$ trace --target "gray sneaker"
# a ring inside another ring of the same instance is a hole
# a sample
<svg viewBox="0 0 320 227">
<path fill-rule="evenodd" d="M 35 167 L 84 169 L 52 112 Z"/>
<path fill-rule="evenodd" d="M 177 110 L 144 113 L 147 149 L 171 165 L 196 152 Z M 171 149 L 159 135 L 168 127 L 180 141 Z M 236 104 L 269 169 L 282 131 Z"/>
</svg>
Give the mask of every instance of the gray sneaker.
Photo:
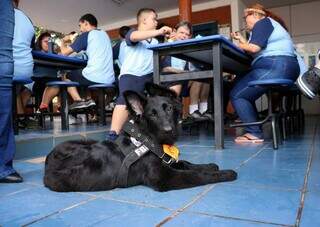
<svg viewBox="0 0 320 227">
<path fill-rule="evenodd" d="M 199 111 L 200 110 L 198 110 L 194 111 L 191 115 L 190 113 L 190 117 L 197 121 L 206 120 L 208 119 L 202 115 Z"/>
<path fill-rule="evenodd" d="M 309 70 L 302 75 L 298 77 L 297 82 L 297 84 L 300 89 L 302 93 L 310 99 L 313 99 L 316 95 L 320 93 L 320 69 L 313 67 L 313 68 Z"/>
<path fill-rule="evenodd" d="M 70 110 L 81 109 L 87 108 L 88 106 L 87 107 L 87 102 L 83 100 L 79 101 L 74 101 L 69 107 Z"/>
<path fill-rule="evenodd" d="M 207 111 L 203 113 L 202 116 L 208 120 L 213 121 L 214 121 L 213 114 Z"/>
<path fill-rule="evenodd" d="M 93 101 L 95 100 L 89 99 L 85 101 L 87 105 L 87 108 L 90 107 L 96 106 L 96 103 Z"/>
</svg>

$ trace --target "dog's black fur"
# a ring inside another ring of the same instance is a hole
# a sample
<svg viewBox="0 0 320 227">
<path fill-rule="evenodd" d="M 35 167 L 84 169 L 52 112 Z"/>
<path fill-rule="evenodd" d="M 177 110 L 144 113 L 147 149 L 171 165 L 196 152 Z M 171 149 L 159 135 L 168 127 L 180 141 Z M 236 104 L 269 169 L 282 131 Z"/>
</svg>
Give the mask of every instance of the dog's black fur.
<svg viewBox="0 0 320 227">
<path fill-rule="evenodd" d="M 108 141 L 99 142 L 95 141 L 82 141 L 78 140 L 65 142 L 55 147 L 51 153 L 46 157 L 44 182 L 45 186 L 55 191 L 65 192 L 68 191 L 88 191 L 109 190 L 118 187 L 128 187 L 138 185 L 144 185 L 152 188 L 157 191 L 165 191 L 186 188 L 213 183 L 227 181 L 231 181 L 237 179 L 237 173 L 232 170 L 225 170 L 219 171 L 217 165 L 213 164 L 201 164 L 197 165 L 181 160 L 169 166 L 163 163 L 161 159 L 151 152 L 149 152 L 143 156 L 130 167 L 128 177 L 128 181 L 127 185 L 119 185 L 116 180 L 124 156 L 115 143 Z M 177 130 L 179 112 L 181 107 L 173 91 L 149 83 L 146 87 L 150 97 L 145 98 L 132 91 L 126 91 L 125 96 L 127 107 L 131 116 L 135 121 L 142 132 L 148 134 L 157 144 L 174 144 L 178 136 L 178 128 Z M 123 140 L 124 145 L 128 142 Z"/>
</svg>

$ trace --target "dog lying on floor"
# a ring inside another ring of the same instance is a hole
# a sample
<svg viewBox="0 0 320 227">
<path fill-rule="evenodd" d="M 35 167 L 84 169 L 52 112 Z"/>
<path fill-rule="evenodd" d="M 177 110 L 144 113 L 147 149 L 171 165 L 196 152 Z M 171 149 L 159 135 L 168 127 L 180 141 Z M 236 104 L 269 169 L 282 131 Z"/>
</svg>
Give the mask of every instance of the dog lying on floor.
<svg viewBox="0 0 320 227">
<path fill-rule="evenodd" d="M 61 192 L 74 191 L 89 191 L 108 190 L 119 187 L 128 187 L 138 185 L 144 185 L 152 188 L 157 191 L 165 191 L 193 187 L 213 183 L 236 180 L 237 176 L 236 172 L 232 170 L 220 170 L 216 164 L 195 164 L 177 159 L 174 154 L 169 155 L 164 152 L 163 143 L 169 147 L 177 141 L 178 133 L 178 117 L 181 109 L 181 105 L 173 91 L 154 84 L 147 84 L 146 89 L 149 95 L 145 98 L 132 91 L 127 91 L 124 95 L 131 120 L 126 123 L 121 133 L 115 142 L 107 141 L 102 142 L 77 140 L 65 142 L 56 146 L 46 158 L 44 182 L 45 186 L 52 190 Z"/>
</svg>

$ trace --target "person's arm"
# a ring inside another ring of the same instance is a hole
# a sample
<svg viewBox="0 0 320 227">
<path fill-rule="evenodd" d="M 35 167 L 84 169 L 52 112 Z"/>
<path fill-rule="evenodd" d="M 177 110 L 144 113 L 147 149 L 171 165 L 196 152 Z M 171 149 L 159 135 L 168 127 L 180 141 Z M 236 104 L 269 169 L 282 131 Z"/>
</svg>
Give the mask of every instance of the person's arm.
<svg viewBox="0 0 320 227">
<path fill-rule="evenodd" d="M 87 41 L 89 32 L 84 32 L 86 33 L 83 33 L 69 46 L 66 45 L 65 42 L 67 38 L 62 39 L 61 47 L 61 54 L 64 55 L 69 55 L 74 52 L 78 52 L 77 53 L 83 50 L 85 51 L 87 48 Z"/>
<path fill-rule="evenodd" d="M 239 47 L 248 52 L 253 54 L 258 52 L 267 47 L 269 38 L 274 30 L 272 23 L 269 18 L 265 17 L 257 22 L 256 23 L 253 28 L 251 34 L 250 40 L 248 43 L 241 35 L 240 33 L 236 34 L 235 39 L 239 40 Z"/>
<path fill-rule="evenodd" d="M 164 26 L 160 28 L 161 29 L 146 31 L 140 31 L 136 30 L 131 32 L 126 35 L 128 35 L 131 42 L 134 43 L 151 38 L 153 38 L 160 35 L 169 35 L 172 31 L 172 29 L 171 28 L 167 26 Z"/>
<path fill-rule="evenodd" d="M 74 52 L 72 48 L 71 47 L 66 45 L 64 41 L 62 40 L 60 48 L 60 52 L 62 56 L 63 55 L 67 56 Z"/>
<path fill-rule="evenodd" d="M 258 52 L 261 51 L 261 47 L 255 44 L 251 43 L 250 43 L 238 32 L 234 32 L 236 33 L 231 33 L 232 38 L 239 41 L 238 47 L 242 49 L 247 52 L 252 53 L 254 53 L 253 54 Z"/>
<path fill-rule="evenodd" d="M 174 68 L 175 67 L 171 67 L 167 66 L 169 67 L 164 67 L 162 70 L 162 72 L 166 73 L 170 73 L 168 72 L 173 73 L 181 73 L 188 72 L 186 70 L 182 70 Z"/>
</svg>

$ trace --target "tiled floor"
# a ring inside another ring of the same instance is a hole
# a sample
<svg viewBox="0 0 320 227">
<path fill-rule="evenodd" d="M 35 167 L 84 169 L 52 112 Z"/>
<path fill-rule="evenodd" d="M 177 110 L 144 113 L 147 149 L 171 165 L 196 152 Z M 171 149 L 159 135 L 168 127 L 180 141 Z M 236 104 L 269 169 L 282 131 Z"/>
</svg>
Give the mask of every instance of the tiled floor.
<svg viewBox="0 0 320 227">
<path fill-rule="evenodd" d="M 214 150 L 212 136 L 203 133 L 199 136 L 184 136 L 180 138 L 178 145 L 181 151 L 181 158 L 197 163 L 203 163 L 216 162 L 222 169 L 231 168 L 236 169 L 239 175 L 238 180 L 230 183 L 223 183 L 176 191 L 160 193 L 142 186 L 125 189 L 116 189 L 111 191 L 83 193 L 58 193 L 50 191 L 42 185 L 44 159 L 38 157 L 15 161 L 16 168 L 24 176 L 25 182 L 21 184 L 10 185 L 0 184 L 0 226 L 85 226 L 154 226 L 158 225 L 169 226 L 293 226 L 301 226 L 305 227 L 320 226 L 320 117 L 308 118 L 305 133 L 300 136 L 293 136 L 284 143 L 278 151 L 273 151 L 269 142 L 262 145 L 237 145 L 233 143 L 231 136 L 226 138 L 226 149 L 222 151 Z"/>
</svg>

